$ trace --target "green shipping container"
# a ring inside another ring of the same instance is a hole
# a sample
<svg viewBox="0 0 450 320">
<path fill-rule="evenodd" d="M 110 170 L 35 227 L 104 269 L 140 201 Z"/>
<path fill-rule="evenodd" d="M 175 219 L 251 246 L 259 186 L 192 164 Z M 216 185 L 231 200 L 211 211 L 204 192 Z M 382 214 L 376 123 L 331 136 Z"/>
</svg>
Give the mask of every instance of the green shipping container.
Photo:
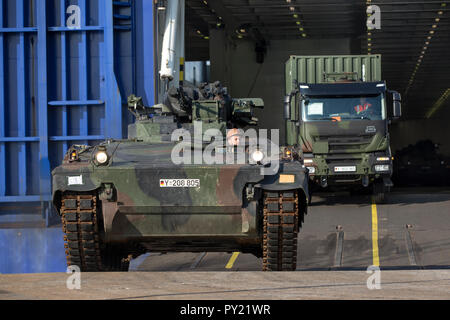
<svg viewBox="0 0 450 320">
<path fill-rule="evenodd" d="M 338 77 L 349 76 L 347 78 L 359 81 L 370 82 L 382 81 L 381 76 L 381 55 L 339 55 L 335 56 L 291 56 L 286 63 L 286 94 L 291 93 L 295 80 L 299 83 L 308 83 L 313 84 L 334 82 Z"/>
</svg>

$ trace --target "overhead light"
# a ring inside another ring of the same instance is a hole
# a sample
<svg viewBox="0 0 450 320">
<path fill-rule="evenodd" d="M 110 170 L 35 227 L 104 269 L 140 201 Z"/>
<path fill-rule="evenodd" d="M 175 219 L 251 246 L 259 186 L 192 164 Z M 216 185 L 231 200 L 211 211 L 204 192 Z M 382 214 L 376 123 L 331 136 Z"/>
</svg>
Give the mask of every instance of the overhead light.
<svg viewBox="0 0 450 320">
<path fill-rule="evenodd" d="M 296 24 L 299 25 L 302 23 L 300 21 L 296 21 Z"/>
<path fill-rule="evenodd" d="M 443 13 L 443 11 L 438 11 L 438 15 L 442 15 Z"/>
<path fill-rule="evenodd" d="M 433 38 L 430 36 L 428 36 L 427 39 L 430 40 Z"/>
<path fill-rule="evenodd" d="M 426 118 L 431 118 L 433 114 L 439 110 L 447 99 L 450 97 L 450 88 L 448 88 L 443 94 L 436 102 L 433 106 L 431 110 L 427 113 Z"/>
<path fill-rule="evenodd" d="M 304 33 L 303 32 L 302 37 L 306 38 L 304 37 L 308 36 Z"/>
<path fill-rule="evenodd" d="M 424 43 L 427 45 L 429 45 L 431 43 L 428 41 Z"/>
<path fill-rule="evenodd" d="M 440 21 L 440 18 L 436 18 L 435 21 L 438 22 Z"/>
<path fill-rule="evenodd" d="M 429 32 L 430 34 L 434 34 L 436 32 L 434 30 L 430 30 Z"/>
<path fill-rule="evenodd" d="M 293 14 L 293 16 L 294 18 L 298 18 L 298 14 Z"/>
<path fill-rule="evenodd" d="M 289 8 L 290 11 L 295 11 L 295 7 L 291 6 Z"/>
<path fill-rule="evenodd" d="M 437 25 L 435 23 L 433 26 L 432 24 L 432 28 L 437 28 Z"/>
</svg>

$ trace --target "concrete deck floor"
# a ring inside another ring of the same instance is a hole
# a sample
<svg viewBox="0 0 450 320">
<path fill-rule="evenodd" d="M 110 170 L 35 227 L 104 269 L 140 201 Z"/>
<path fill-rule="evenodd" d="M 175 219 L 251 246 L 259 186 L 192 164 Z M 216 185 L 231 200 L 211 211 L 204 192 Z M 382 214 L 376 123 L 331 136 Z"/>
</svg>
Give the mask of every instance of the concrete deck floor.
<svg viewBox="0 0 450 320">
<path fill-rule="evenodd" d="M 81 299 L 85 300 L 104 299 L 168 299 L 172 300 L 245 299 L 399 299 L 450 299 L 450 270 L 391 270 L 380 272 L 380 289 L 368 289 L 367 280 L 371 275 L 363 271 L 311 271 L 279 273 L 255 272 L 139 272 L 117 273 L 89 273 L 81 274 L 81 290 L 69 290 L 66 285 L 69 275 L 62 273 L 52 274 L 0 275 L 0 299 Z"/>
</svg>

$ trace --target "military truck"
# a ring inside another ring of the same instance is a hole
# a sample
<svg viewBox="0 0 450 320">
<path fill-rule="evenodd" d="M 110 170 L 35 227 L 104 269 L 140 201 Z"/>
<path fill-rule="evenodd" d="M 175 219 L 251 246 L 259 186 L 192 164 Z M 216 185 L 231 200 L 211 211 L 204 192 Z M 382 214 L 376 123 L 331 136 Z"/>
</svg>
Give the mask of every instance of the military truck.
<svg viewBox="0 0 450 320">
<path fill-rule="evenodd" d="M 60 166 L 53 170 L 53 202 L 62 219 L 68 266 L 77 265 L 84 271 L 114 271 L 127 270 L 130 260 L 147 251 L 172 252 L 240 251 L 262 257 L 263 270 L 295 270 L 297 258 L 297 236 L 307 211 L 308 177 L 301 158 L 301 151 L 294 147 L 283 147 L 271 155 L 258 144 L 251 144 L 249 137 L 238 135 L 237 140 L 231 134 L 239 134 L 238 129 L 257 123 L 252 110 L 263 105 L 262 99 L 232 99 L 218 82 L 197 88 L 182 87 L 169 89 L 164 103 L 150 107 L 144 106 L 141 98 L 132 96 L 128 100 L 128 107 L 137 120 L 129 126 L 128 139 L 118 140 L 110 139 L 94 146 L 75 145 L 70 148 Z M 232 164 L 174 163 L 173 155 L 193 154 L 210 150 L 213 155 L 223 154 L 235 159 L 241 146 L 246 160 Z M 211 129 L 228 134 L 223 140 L 206 134 Z M 203 128 L 199 139 L 187 139 L 199 124 Z M 264 172 L 275 162 L 280 164 L 272 174 Z"/>
<path fill-rule="evenodd" d="M 391 179 L 393 170 L 390 146 L 389 127 L 391 120 L 399 118 L 401 114 L 401 96 L 397 92 L 388 90 L 385 82 L 381 80 L 381 55 L 376 55 L 360 56 L 291 56 L 286 65 L 286 94 L 284 106 L 284 115 L 287 122 L 286 131 L 287 144 L 299 147 L 303 151 L 312 186 L 341 188 L 372 187 L 376 201 L 383 201 L 385 193 L 393 186 Z"/>
</svg>

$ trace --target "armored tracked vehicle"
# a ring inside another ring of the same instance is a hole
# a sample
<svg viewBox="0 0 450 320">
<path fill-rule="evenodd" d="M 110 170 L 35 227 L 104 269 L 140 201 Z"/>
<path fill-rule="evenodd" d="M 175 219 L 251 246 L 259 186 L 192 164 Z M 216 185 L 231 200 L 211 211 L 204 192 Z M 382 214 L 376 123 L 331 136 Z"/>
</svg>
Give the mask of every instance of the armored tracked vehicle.
<svg viewBox="0 0 450 320">
<path fill-rule="evenodd" d="M 172 252 L 240 251 L 262 257 L 263 270 L 295 270 L 297 258 L 297 236 L 307 211 L 308 187 L 308 176 L 301 159 L 301 151 L 293 147 L 277 147 L 277 152 L 270 153 L 261 147 L 261 140 L 255 143 L 239 130 L 258 123 L 253 114 L 254 108 L 263 107 L 262 99 L 231 99 L 219 82 L 195 88 L 170 88 L 163 104 L 145 108 L 140 97 L 131 96 L 128 100 L 128 108 L 136 117 L 136 122 L 130 125 L 128 139 L 105 141 L 95 146 L 72 146 L 66 154 L 62 164 L 53 171 L 53 202 L 62 219 L 68 265 L 77 265 L 84 271 L 114 271 L 127 270 L 131 259 L 147 251 Z M 205 154 L 209 152 L 214 157 L 236 160 L 241 154 L 238 150 L 243 150 L 244 162 L 207 163 Z M 190 163 L 179 159 L 201 160 Z M 275 171 L 266 170 L 273 166 Z"/>
</svg>

